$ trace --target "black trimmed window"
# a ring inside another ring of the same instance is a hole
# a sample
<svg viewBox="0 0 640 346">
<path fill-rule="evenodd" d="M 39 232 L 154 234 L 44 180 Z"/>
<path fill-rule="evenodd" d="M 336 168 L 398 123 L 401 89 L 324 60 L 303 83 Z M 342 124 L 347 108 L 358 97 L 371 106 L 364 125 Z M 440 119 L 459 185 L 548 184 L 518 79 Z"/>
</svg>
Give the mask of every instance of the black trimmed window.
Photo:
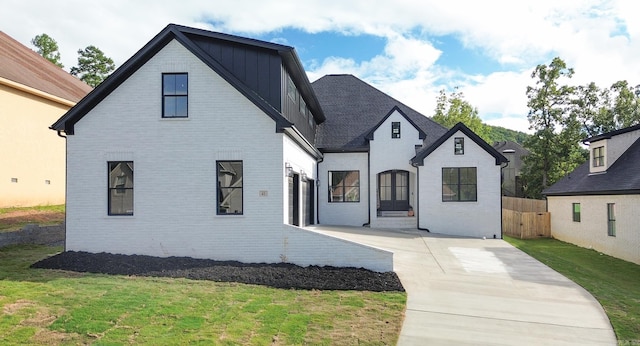
<svg viewBox="0 0 640 346">
<path fill-rule="evenodd" d="M 343 202 L 360 202 L 360 184 L 359 171 L 355 170 L 353 171 L 329 171 L 329 194 L 328 198 L 330 203 Z"/>
<path fill-rule="evenodd" d="M 604 157 L 605 155 L 604 150 L 604 146 L 600 146 L 593 149 L 593 167 L 599 167 L 604 166 Z"/>
<path fill-rule="evenodd" d="M 401 138 L 400 127 L 400 122 L 392 122 L 392 125 L 391 138 Z"/>
<path fill-rule="evenodd" d="M 216 161 L 217 187 L 217 198 L 216 202 L 218 215 L 243 215 L 243 161 Z"/>
<path fill-rule="evenodd" d="M 115 162 L 108 162 L 108 215 L 133 215 L 134 209 L 134 197 L 133 162 L 131 161 L 119 161 Z"/>
<path fill-rule="evenodd" d="M 608 223 L 607 221 L 608 229 L 608 236 L 616 237 L 616 224 L 615 207 L 615 203 L 607 203 L 607 209 Z"/>
<path fill-rule="evenodd" d="M 446 167 L 442 169 L 442 202 L 448 202 L 477 201 L 477 171 L 476 167 Z"/>
<path fill-rule="evenodd" d="M 162 73 L 163 95 L 163 99 L 162 118 L 184 118 L 188 117 L 188 73 Z"/>
<path fill-rule="evenodd" d="M 581 220 L 581 207 L 580 203 L 573 203 L 572 206 L 573 221 L 576 222 L 580 222 Z"/>
<path fill-rule="evenodd" d="M 455 138 L 454 139 L 454 154 L 457 155 L 464 155 L 464 138 L 462 137 L 457 137 Z"/>
</svg>

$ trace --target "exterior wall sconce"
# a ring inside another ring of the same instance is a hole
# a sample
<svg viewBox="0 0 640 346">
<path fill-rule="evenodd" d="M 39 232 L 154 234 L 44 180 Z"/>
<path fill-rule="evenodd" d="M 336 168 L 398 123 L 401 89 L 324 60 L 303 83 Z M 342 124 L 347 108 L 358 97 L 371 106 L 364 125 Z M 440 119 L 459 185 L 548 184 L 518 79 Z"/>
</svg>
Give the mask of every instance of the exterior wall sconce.
<svg viewBox="0 0 640 346">
<path fill-rule="evenodd" d="M 292 177 L 293 175 L 293 169 L 290 163 L 289 162 L 285 162 L 285 177 Z"/>
<path fill-rule="evenodd" d="M 307 181 L 307 174 L 303 171 L 305 170 L 300 170 L 300 174 L 302 182 L 303 181 Z"/>
</svg>

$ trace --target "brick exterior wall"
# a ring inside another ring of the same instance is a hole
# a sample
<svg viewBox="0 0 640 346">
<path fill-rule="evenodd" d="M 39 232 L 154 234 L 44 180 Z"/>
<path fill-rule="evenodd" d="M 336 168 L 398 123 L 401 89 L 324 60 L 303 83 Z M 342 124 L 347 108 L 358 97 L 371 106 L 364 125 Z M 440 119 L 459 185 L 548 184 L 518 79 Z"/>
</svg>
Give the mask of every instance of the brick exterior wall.
<svg viewBox="0 0 640 346">
<path fill-rule="evenodd" d="M 328 153 L 324 155 L 324 160 L 318 164 L 318 168 L 320 183 L 318 187 L 318 201 L 320 213 L 319 218 L 321 224 L 359 226 L 369 222 L 369 212 L 368 208 L 369 196 L 368 186 L 369 182 L 368 169 L 368 153 Z M 360 202 L 329 203 L 329 171 L 348 171 L 356 170 L 359 171 L 360 179 Z"/>
<path fill-rule="evenodd" d="M 638 232 L 637 217 L 640 213 L 640 195 L 606 195 L 602 196 L 548 196 L 548 209 L 551 214 L 551 233 L 554 238 L 586 248 L 591 248 L 597 251 L 638 264 L 640 264 L 640 230 Z M 608 222 L 607 203 L 615 203 L 616 223 L 616 236 L 608 236 Z M 573 203 L 580 203 L 581 215 L 579 222 L 573 222 Z"/>
<path fill-rule="evenodd" d="M 472 140 L 459 131 L 452 136 L 433 152 L 424 159 L 424 166 L 419 166 L 420 196 L 419 208 L 420 212 L 419 227 L 428 229 L 432 232 L 460 236 L 484 237 L 491 238 L 495 236 L 501 238 L 501 182 L 500 165 L 495 165 L 495 159 Z M 442 202 L 442 167 L 477 167 L 477 202 Z M 454 137 L 464 137 L 464 155 L 454 155 Z"/>
<path fill-rule="evenodd" d="M 378 250 L 354 245 L 348 246 L 331 237 L 317 235 L 282 223 L 288 219 L 284 162 L 291 162 L 295 169 L 304 170 L 310 177 L 314 177 L 314 161 L 281 133 L 276 133 L 274 121 L 176 41 L 172 41 L 86 115 L 75 127 L 75 134 L 67 138 L 67 250 L 160 256 L 185 256 L 223 260 L 276 263 L 285 260 L 292 263 L 325 265 L 336 263 L 336 258 L 352 258 L 353 249 L 357 248 L 359 261 L 369 268 L 388 268 L 389 255 L 381 256 Z M 243 160 L 243 215 L 216 215 L 216 160 Z M 134 216 L 107 216 L 107 161 L 134 161 Z M 168 72 L 187 72 L 189 77 L 189 117 L 185 119 L 161 119 L 162 82 L 161 75 Z"/>
</svg>

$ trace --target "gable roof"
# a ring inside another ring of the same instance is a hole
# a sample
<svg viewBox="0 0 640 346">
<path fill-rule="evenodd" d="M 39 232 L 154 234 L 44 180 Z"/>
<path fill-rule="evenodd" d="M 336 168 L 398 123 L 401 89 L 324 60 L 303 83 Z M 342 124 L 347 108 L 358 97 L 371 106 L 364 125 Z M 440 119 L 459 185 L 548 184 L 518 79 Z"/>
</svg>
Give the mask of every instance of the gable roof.
<svg viewBox="0 0 640 346">
<path fill-rule="evenodd" d="M 90 86 L 70 74 L 12 38 L 0 30 L 0 78 L 13 82 L 68 101 L 71 103 L 76 103 L 92 90 Z"/>
<path fill-rule="evenodd" d="M 494 142 L 493 147 L 499 152 L 505 154 L 510 152 L 514 154 L 513 157 L 513 161 L 509 163 L 509 167 L 519 169 L 524 165 L 523 157 L 530 155 L 530 151 L 519 144 L 519 143 L 511 141 L 500 141 L 498 142 Z"/>
<path fill-rule="evenodd" d="M 499 165 L 508 162 L 506 158 L 494 148 L 486 142 L 462 123 L 460 121 L 446 133 L 430 145 L 420 151 L 415 157 L 411 159 L 411 162 L 420 166 L 424 166 L 424 159 L 452 136 L 459 131 L 463 133 L 479 146 L 496 159 L 494 164 Z"/>
<path fill-rule="evenodd" d="M 367 137 L 389 114 L 389 110 L 396 108 L 418 129 L 425 134 L 425 145 L 434 141 L 448 131 L 445 128 L 422 114 L 352 75 L 342 74 L 338 75 L 325 75 L 311 84 L 326 115 L 327 120 L 317 128 L 316 146 L 323 151 L 367 151 L 369 147 Z"/>
<path fill-rule="evenodd" d="M 409 122 L 419 133 L 419 139 L 426 139 L 426 133 L 415 124 L 398 106 L 394 106 L 380 122 L 373 127 L 365 137 L 366 140 L 374 140 L 374 133 L 393 113 L 397 112 Z"/>
<path fill-rule="evenodd" d="M 640 194 L 640 137 L 620 156 L 606 172 L 590 174 L 589 160 L 577 168 L 550 187 L 543 191 L 543 195 L 552 196 L 593 195 L 634 194 Z"/>
<path fill-rule="evenodd" d="M 231 35 L 187 27 L 174 24 L 170 24 L 158 34 L 80 102 L 55 123 L 50 128 L 72 135 L 74 130 L 74 125 L 85 115 L 170 42 L 175 39 L 204 63 L 222 77 L 275 121 L 277 130 L 281 131 L 286 127 L 292 127 L 292 123 L 285 119 L 280 111 L 243 82 L 203 48 L 201 43 L 209 41 L 224 41 L 271 51 L 282 59 L 282 63 L 304 94 L 308 106 L 314 115 L 316 122 L 321 123 L 325 118 L 319 103 L 313 93 L 309 82 L 293 47 Z"/>
</svg>

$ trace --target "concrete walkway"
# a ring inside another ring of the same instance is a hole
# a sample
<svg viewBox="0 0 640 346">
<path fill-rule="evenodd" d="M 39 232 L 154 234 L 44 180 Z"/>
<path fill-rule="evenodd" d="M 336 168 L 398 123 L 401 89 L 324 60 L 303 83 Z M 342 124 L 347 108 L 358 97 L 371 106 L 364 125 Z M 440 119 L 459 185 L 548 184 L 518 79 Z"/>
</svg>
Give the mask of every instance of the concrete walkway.
<svg viewBox="0 0 640 346">
<path fill-rule="evenodd" d="M 416 230 L 394 231 L 352 227 L 315 226 L 309 229 L 333 236 L 389 250 L 394 252 L 394 269 L 406 289 L 408 296 L 406 313 L 398 345 L 617 345 L 615 335 L 608 319 L 599 303 L 586 290 L 502 240 L 458 238 L 447 237 Z"/>
</svg>

